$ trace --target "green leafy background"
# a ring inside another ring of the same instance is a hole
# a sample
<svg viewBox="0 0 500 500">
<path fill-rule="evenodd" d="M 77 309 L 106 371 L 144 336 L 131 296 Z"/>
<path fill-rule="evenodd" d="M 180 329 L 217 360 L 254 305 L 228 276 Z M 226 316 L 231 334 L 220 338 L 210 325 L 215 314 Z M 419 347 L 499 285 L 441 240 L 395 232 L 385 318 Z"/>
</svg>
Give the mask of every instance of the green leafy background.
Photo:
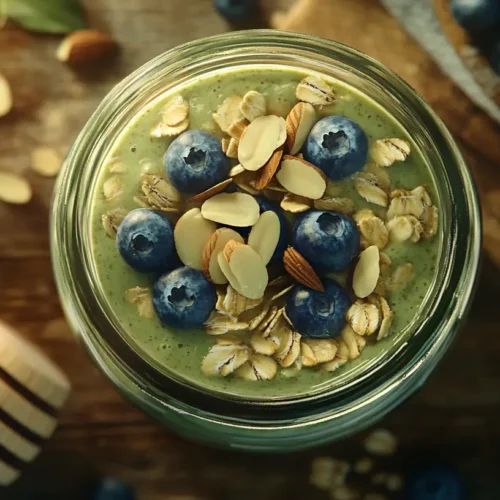
<svg viewBox="0 0 500 500">
<path fill-rule="evenodd" d="M 33 31 L 51 33 L 66 33 L 85 28 L 87 24 L 84 17 L 82 8 L 79 0 L 0 0 L 0 12 L 2 16 L 14 20 L 24 28 Z"/>
</svg>

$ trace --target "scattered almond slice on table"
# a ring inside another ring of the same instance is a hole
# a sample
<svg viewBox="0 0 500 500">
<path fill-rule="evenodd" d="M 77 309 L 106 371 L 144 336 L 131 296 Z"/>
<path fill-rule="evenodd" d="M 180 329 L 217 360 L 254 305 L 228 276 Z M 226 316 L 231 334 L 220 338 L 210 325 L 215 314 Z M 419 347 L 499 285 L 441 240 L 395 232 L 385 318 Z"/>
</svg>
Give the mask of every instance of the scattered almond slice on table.
<svg viewBox="0 0 500 500">
<path fill-rule="evenodd" d="M 292 247 L 288 247 L 283 256 L 283 263 L 286 271 L 297 281 L 307 287 L 317 291 L 323 292 L 324 290 L 323 284 L 312 267 L 300 253 Z"/>
<path fill-rule="evenodd" d="M 0 72 L 0 117 L 7 115 L 13 107 L 13 100 L 11 88 L 9 83 L 7 79 Z"/>
<path fill-rule="evenodd" d="M 78 30 L 68 35 L 60 44 L 55 55 L 59 61 L 76 65 L 89 63 L 107 58 L 114 55 L 118 51 L 118 46 L 112 37 L 108 34 L 93 30 Z"/>
<path fill-rule="evenodd" d="M 176 250 L 179 257 L 183 264 L 194 269 L 199 270 L 203 270 L 203 254 L 205 247 L 217 228 L 215 224 L 203 217 L 199 208 L 193 208 L 183 214 L 176 224 L 174 230 L 174 238 Z"/>
<path fill-rule="evenodd" d="M 284 119 L 280 117 L 272 115 L 258 117 L 248 125 L 240 139 L 238 151 L 238 160 L 243 167 L 247 170 L 256 171 L 263 167 L 268 161 L 275 150 L 284 144 L 286 137 L 286 124 Z"/>
<path fill-rule="evenodd" d="M 253 197 L 248 194 L 242 193 L 220 193 L 210 198 L 204 202 L 201 208 L 201 212 L 204 218 L 222 224 L 238 227 L 242 227 L 253 226 L 259 218 L 260 210 L 258 203 Z"/>
<path fill-rule="evenodd" d="M 302 159 L 284 154 L 280 168 L 276 175 L 277 181 L 290 192 L 314 200 L 319 199 L 323 196 L 326 189 L 326 177 L 323 172 L 310 163 Z"/>
<path fill-rule="evenodd" d="M 31 154 L 31 168 L 40 175 L 48 177 L 53 177 L 59 172 L 62 166 L 62 159 L 56 150 L 52 148 L 44 146 L 41 146 L 34 149 Z"/>
<path fill-rule="evenodd" d="M 30 184 L 25 178 L 13 173 L 0 171 L 0 201 L 12 204 L 20 204 L 18 205 L 26 204 L 32 199 L 32 190 Z"/>
</svg>

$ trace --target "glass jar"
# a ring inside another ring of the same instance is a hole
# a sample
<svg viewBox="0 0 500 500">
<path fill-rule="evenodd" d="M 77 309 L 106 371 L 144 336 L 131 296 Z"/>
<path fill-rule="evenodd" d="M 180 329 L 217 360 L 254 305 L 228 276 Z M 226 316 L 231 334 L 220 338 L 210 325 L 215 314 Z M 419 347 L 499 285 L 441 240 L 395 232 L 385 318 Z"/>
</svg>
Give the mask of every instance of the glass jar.
<svg viewBox="0 0 500 500">
<path fill-rule="evenodd" d="M 230 33 L 192 42 L 165 53 L 140 68 L 113 89 L 87 123 L 70 152 L 58 180 L 53 203 L 51 233 L 53 267 L 62 303 L 69 322 L 95 362 L 125 396 L 144 411 L 183 436 L 211 445 L 257 451 L 288 451 L 311 447 L 356 432 L 378 420 L 421 386 L 447 350 L 464 321 L 475 285 L 479 261 L 481 236 L 479 206 L 470 173 L 452 137 L 441 121 L 417 94 L 397 76 L 379 63 L 355 50 L 333 42 L 304 35 L 264 30 Z M 171 87 L 213 71 L 257 64 L 281 65 L 324 73 L 344 82 L 366 94 L 389 112 L 406 128 L 432 168 L 441 202 L 441 227 L 443 242 L 434 288 L 414 335 L 392 352 L 372 371 L 331 390 L 292 400 L 246 401 L 201 390 L 166 376 L 145 360 L 119 333 L 119 327 L 112 319 L 97 286 L 90 248 L 89 200 L 101 161 L 122 129 L 140 109 Z"/>
</svg>

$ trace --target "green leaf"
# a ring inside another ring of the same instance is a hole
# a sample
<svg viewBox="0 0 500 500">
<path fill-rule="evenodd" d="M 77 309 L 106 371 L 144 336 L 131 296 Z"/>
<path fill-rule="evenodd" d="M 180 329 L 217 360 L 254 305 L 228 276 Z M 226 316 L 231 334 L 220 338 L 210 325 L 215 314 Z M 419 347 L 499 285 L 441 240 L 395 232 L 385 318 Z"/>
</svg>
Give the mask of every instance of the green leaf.
<svg viewBox="0 0 500 500">
<path fill-rule="evenodd" d="M 51 33 L 66 33 L 85 28 L 86 23 L 79 0 L 0 0 L 0 4 L 4 5 L 0 9 L 11 19 L 15 21 L 25 28 L 33 31 Z"/>
</svg>

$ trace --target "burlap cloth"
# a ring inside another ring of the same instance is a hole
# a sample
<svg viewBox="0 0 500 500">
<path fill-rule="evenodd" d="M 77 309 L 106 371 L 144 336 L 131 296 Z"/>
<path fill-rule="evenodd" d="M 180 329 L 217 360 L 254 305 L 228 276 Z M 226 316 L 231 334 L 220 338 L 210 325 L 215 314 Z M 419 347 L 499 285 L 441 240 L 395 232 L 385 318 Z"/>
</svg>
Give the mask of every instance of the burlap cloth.
<svg viewBox="0 0 500 500">
<path fill-rule="evenodd" d="M 500 266 L 500 125 L 469 99 L 449 77 L 445 75 L 428 54 L 405 30 L 401 23 L 386 10 L 378 0 L 298 0 L 287 14 L 277 17 L 275 23 L 278 29 L 306 33 L 332 39 L 354 47 L 379 60 L 397 73 L 416 89 L 442 118 L 458 140 L 473 172 L 480 195 L 484 221 L 484 247 L 495 262 Z"/>
</svg>

